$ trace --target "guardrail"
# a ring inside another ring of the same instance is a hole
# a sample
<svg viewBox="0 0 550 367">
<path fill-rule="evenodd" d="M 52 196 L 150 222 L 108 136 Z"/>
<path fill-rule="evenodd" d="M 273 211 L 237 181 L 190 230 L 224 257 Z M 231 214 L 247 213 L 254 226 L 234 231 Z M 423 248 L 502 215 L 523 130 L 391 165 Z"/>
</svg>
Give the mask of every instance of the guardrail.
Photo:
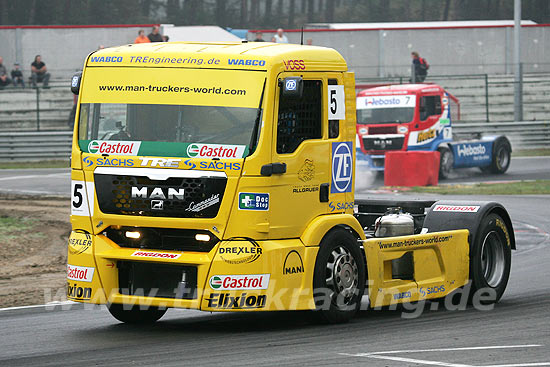
<svg viewBox="0 0 550 367">
<path fill-rule="evenodd" d="M 453 132 L 459 139 L 461 135 L 467 136 L 478 135 L 506 135 L 511 142 L 513 150 L 522 149 L 537 149 L 550 147 L 550 121 L 520 121 L 522 122 L 475 123 L 457 122 L 453 123 Z"/>
<path fill-rule="evenodd" d="M 71 152 L 72 131 L 53 131 L 49 132 L 6 132 L 0 133 L 0 161 L 17 161 L 68 160 Z M 550 144 L 550 121 L 524 121 L 520 122 L 478 123 L 454 122 L 453 131 L 457 138 L 464 136 L 487 135 L 505 135 L 510 139 L 513 149 L 527 149 L 548 148 Z"/>
<path fill-rule="evenodd" d="M 69 160 L 71 151 L 72 135 L 72 131 L 53 131 L 49 132 L 6 132 L 0 133 L 0 161 L 26 161 L 61 160 Z"/>
</svg>

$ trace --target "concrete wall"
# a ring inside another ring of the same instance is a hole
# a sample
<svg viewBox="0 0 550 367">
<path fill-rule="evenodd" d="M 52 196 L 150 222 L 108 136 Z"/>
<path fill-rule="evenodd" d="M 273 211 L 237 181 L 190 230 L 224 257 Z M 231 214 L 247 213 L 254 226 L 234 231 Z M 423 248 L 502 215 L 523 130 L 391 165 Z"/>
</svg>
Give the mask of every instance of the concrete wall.
<svg viewBox="0 0 550 367">
<path fill-rule="evenodd" d="M 54 27 L 32 28 L 22 27 L 18 28 L 8 27 L 0 27 L 0 54 L 4 59 L 4 64 L 10 72 L 15 61 L 20 63 L 26 77 L 30 76 L 30 65 L 34 59 L 35 55 L 40 54 L 47 66 L 53 78 L 68 78 L 78 69 L 82 68 L 86 56 L 91 52 L 98 49 L 99 45 L 110 46 L 132 43 L 136 37 L 139 29 L 144 29 L 147 35 L 150 31 L 150 25 L 141 26 L 110 27 Z"/>
<path fill-rule="evenodd" d="M 416 51 L 430 63 L 429 73 L 433 75 L 464 74 L 495 74 L 512 73 L 513 42 L 513 27 L 471 27 L 463 28 L 411 29 L 395 30 L 304 30 L 304 41 L 311 37 L 314 45 L 336 48 L 346 59 L 351 69 L 356 72 L 357 78 L 396 76 L 406 76 L 410 75 L 411 51 Z M 522 60 L 525 72 L 550 72 L 550 26 L 523 26 L 522 31 Z M 290 31 L 286 33 L 291 43 L 300 43 L 300 31 Z M 270 40 L 274 31 L 263 31 L 264 40 Z M 250 31 L 247 39 L 252 40 L 256 35 Z"/>
</svg>

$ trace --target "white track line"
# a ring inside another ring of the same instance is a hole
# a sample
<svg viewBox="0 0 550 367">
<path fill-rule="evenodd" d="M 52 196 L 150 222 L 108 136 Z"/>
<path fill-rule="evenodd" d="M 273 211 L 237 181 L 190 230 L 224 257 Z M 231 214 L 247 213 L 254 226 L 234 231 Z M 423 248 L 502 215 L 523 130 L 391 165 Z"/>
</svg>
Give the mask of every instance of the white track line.
<svg viewBox="0 0 550 367">
<path fill-rule="evenodd" d="M 68 176 L 71 174 L 69 173 L 55 173 L 53 174 L 34 175 L 14 176 L 2 177 L 1 176 L 0 181 L 14 180 L 32 178 L 36 178 L 53 177 L 58 176 L 56 177 Z"/>
<path fill-rule="evenodd" d="M 409 353 L 413 353 L 436 352 L 453 351 L 476 350 L 504 349 L 513 348 L 527 348 L 540 347 L 543 345 L 535 344 L 530 344 L 528 345 L 519 345 L 497 346 L 492 346 L 470 347 L 443 348 L 429 349 L 403 350 L 387 351 L 381 352 L 363 353 L 361 354 L 368 355 L 388 354 Z"/>
<path fill-rule="evenodd" d="M 544 362 L 524 363 L 478 366 L 456 363 L 408 358 L 386 355 L 389 354 L 412 353 L 445 352 L 450 351 L 490 350 L 495 349 L 531 348 L 540 347 L 543 345 L 535 344 L 531 344 L 527 345 L 518 345 L 496 346 L 471 347 L 442 348 L 407 350 L 400 350 L 364 353 L 353 354 L 345 353 L 339 353 L 340 355 L 387 360 L 401 362 L 411 364 L 429 365 L 449 367 L 525 367 L 550 366 L 550 362 Z"/>
<path fill-rule="evenodd" d="M 61 302 L 53 302 L 45 304 L 39 305 L 18 306 L 4 308 L 0 308 L 0 312 L 3 311 L 17 310 L 24 309 L 29 309 L 47 307 L 53 307 L 67 305 L 78 304 L 78 302 L 68 301 L 65 301 Z"/>
</svg>

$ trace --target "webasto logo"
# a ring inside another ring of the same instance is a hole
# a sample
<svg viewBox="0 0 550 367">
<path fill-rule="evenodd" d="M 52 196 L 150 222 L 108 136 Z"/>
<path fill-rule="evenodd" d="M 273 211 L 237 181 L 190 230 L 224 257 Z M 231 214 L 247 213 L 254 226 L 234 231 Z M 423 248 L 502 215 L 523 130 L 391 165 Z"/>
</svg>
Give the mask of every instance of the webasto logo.
<svg viewBox="0 0 550 367">
<path fill-rule="evenodd" d="M 367 101 L 367 105 L 370 106 L 370 105 L 374 106 L 385 105 L 399 105 L 401 102 L 401 100 L 397 98 L 374 98 L 374 96 L 371 100 Z"/>
<path fill-rule="evenodd" d="M 482 144 L 474 145 L 468 145 L 464 144 L 457 147 L 457 151 L 459 156 L 466 156 L 481 155 L 486 153 L 486 148 Z"/>
</svg>

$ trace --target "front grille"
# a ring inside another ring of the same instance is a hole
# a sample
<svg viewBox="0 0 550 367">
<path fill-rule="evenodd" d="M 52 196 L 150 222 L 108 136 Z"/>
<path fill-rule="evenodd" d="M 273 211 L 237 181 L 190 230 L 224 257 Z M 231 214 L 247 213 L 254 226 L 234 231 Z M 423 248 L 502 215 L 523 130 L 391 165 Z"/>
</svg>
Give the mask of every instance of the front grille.
<svg viewBox="0 0 550 367">
<path fill-rule="evenodd" d="M 366 150 L 376 150 L 380 151 L 391 150 L 401 150 L 403 146 L 404 140 L 404 136 L 386 137 L 382 137 L 371 136 L 363 138 L 363 145 Z"/>
<path fill-rule="evenodd" d="M 383 134 L 396 134 L 397 132 L 397 126 L 393 125 L 395 126 L 370 126 L 368 130 L 368 133 L 372 135 Z"/>
<path fill-rule="evenodd" d="M 102 174 L 95 173 L 94 177 L 99 207 L 103 213 L 160 217 L 197 218 L 214 218 L 217 214 L 222 201 L 227 181 L 226 177 L 172 177 L 165 180 L 154 180 L 144 176 L 137 176 Z M 132 188 L 141 195 L 132 198 Z M 183 199 L 177 195 L 182 188 L 184 192 Z"/>
<path fill-rule="evenodd" d="M 180 251 L 199 252 L 210 252 L 219 241 L 218 238 L 208 231 L 204 230 L 181 229 L 134 227 L 117 227 L 108 227 L 103 233 L 107 237 L 121 247 L 130 248 Z M 197 234 L 210 236 L 210 241 L 199 241 L 195 238 Z M 132 238 L 127 236 L 125 232 L 139 233 L 139 238 Z"/>
<path fill-rule="evenodd" d="M 118 269 L 119 289 L 120 294 L 160 298 L 185 299 L 195 299 L 197 296 L 197 268 L 193 266 L 174 265 L 139 262 L 119 261 L 117 264 Z"/>
</svg>

